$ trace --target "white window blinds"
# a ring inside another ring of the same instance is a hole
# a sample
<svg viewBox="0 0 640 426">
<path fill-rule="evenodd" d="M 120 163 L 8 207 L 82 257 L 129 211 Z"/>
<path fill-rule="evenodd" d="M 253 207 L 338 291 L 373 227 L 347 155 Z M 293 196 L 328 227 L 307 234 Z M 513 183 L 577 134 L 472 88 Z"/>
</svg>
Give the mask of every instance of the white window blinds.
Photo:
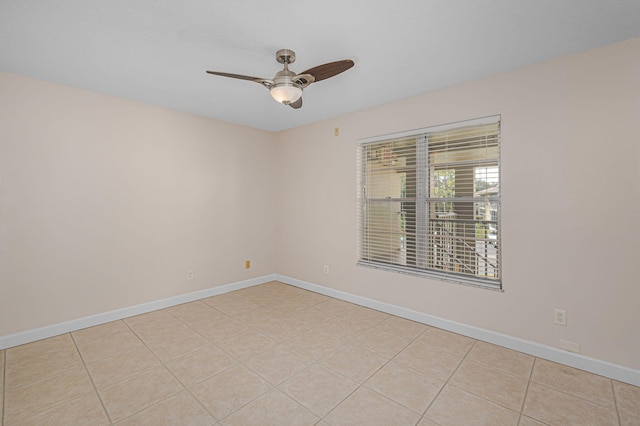
<svg viewBox="0 0 640 426">
<path fill-rule="evenodd" d="M 403 272 L 431 276 L 497 288 L 501 285 L 500 244 L 500 117 L 486 118 L 359 141 L 358 159 L 359 264 Z"/>
</svg>

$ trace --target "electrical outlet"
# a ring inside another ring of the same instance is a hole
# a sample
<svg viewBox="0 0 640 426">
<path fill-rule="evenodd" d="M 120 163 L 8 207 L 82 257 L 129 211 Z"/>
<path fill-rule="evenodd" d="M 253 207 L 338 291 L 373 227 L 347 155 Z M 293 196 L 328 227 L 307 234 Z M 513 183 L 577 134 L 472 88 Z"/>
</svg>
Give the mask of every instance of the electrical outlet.
<svg viewBox="0 0 640 426">
<path fill-rule="evenodd" d="M 329 275 L 330 271 L 329 267 L 328 265 L 324 265 L 323 269 L 323 273 L 326 275 Z"/>
<path fill-rule="evenodd" d="M 250 260 L 246 260 L 245 263 L 245 269 L 250 269 L 251 265 L 251 264 Z"/>
<path fill-rule="evenodd" d="M 194 269 L 193 271 L 192 269 L 187 271 L 187 280 L 193 280 L 195 275 Z"/>
<path fill-rule="evenodd" d="M 339 136 L 339 128 L 337 127 L 335 128 L 334 129 L 334 136 L 337 136 L 335 137 Z"/>
<path fill-rule="evenodd" d="M 559 325 L 566 326 L 567 324 L 567 319 L 566 314 L 567 316 L 566 310 L 558 309 L 554 309 L 554 315 L 553 319 L 554 323 Z"/>
</svg>

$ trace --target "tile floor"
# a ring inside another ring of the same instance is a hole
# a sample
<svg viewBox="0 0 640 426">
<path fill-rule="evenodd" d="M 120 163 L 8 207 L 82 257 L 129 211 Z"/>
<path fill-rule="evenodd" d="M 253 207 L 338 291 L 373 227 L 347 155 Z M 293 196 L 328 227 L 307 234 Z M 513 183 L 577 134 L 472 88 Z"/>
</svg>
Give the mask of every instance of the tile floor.
<svg viewBox="0 0 640 426">
<path fill-rule="evenodd" d="M 273 282 L 0 351 L 0 415 L 3 425 L 219 425 L 494 425 L 640 425 L 640 388 L 472 339 L 279 283 Z"/>
</svg>

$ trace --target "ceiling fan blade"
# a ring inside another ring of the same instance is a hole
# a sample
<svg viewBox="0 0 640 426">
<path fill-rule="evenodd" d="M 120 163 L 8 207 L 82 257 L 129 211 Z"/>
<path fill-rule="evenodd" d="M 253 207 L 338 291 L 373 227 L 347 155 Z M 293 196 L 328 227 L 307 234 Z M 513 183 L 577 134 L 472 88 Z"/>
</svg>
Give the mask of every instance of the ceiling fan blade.
<svg viewBox="0 0 640 426">
<path fill-rule="evenodd" d="M 307 70 L 300 74 L 310 74 L 315 78 L 315 82 L 323 80 L 332 77 L 341 73 L 349 69 L 354 66 L 354 62 L 351 60 L 342 60 L 324 64 Z"/>
<path fill-rule="evenodd" d="M 294 102 L 289 104 L 289 106 L 295 109 L 298 109 L 302 107 L 302 102 L 303 104 L 302 97 L 301 97 L 296 101 Z"/>
<path fill-rule="evenodd" d="M 239 79 L 248 80 L 250 81 L 261 80 L 260 78 L 249 76 L 236 74 L 220 72 L 207 70 L 206 72 L 210 74 Z"/>
<path fill-rule="evenodd" d="M 263 85 L 268 88 L 273 84 L 273 80 L 237 74 L 220 72 L 207 70 L 206 73 L 220 76 L 227 77 L 244 80 L 252 81 Z"/>
</svg>

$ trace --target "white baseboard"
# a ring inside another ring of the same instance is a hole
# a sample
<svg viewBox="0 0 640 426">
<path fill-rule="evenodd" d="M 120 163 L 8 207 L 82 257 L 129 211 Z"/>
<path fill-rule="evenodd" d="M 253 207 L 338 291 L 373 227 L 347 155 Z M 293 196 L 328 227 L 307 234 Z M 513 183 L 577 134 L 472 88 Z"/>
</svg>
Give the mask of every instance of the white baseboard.
<svg viewBox="0 0 640 426">
<path fill-rule="evenodd" d="M 640 371 L 548 346 L 499 333 L 456 322 L 409 309 L 318 285 L 286 276 L 276 274 L 275 280 L 304 289 L 387 313 L 483 341 L 576 368 L 636 386 L 640 386 Z"/>
<path fill-rule="evenodd" d="M 251 279 L 193 292 L 129 307 L 90 316 L 53 325 L 4 336 L 0 336 L 0 350 L 63 334 L 85 328 L 90 327 L 125 318 L 209 297 L 265 283 L 276 280 L 276 275 L 272 274 Z"/>
</svg>

